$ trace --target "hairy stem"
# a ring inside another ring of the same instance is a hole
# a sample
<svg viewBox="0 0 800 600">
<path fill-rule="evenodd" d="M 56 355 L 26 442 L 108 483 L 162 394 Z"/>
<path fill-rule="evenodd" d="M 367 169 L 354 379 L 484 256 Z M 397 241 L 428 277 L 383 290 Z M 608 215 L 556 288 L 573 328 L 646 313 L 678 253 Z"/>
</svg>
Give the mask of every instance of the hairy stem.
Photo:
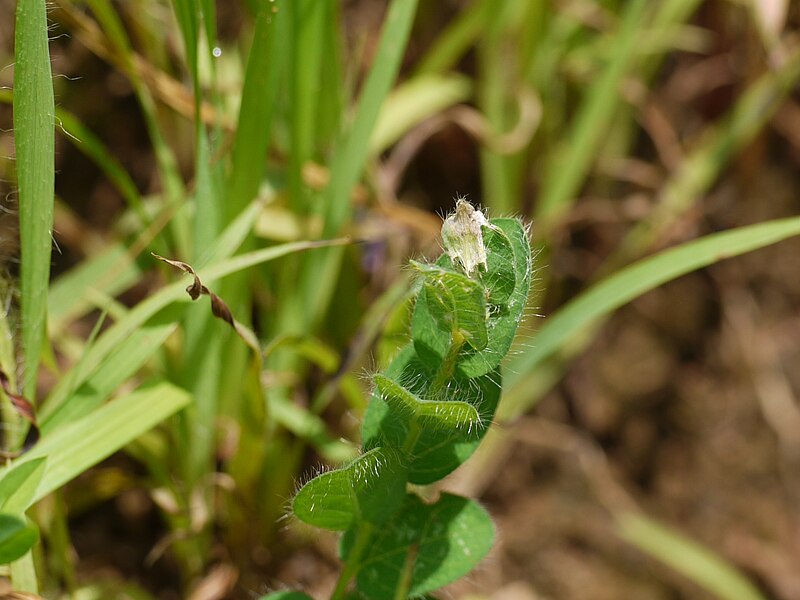
<svg viewBox="0 0 800 600">
<path fill-rule="evenodd" d="M 451 336 L 451 341 L 449 349 L 440 366 L 430 390 L 432 395 L 438 393 L 453 376 L 461 349 L 466 341 L 466 339 L 460 331 L 454 330 Z"/>
<path fill-rule="evenodd" d="M 410 547 L 406 556 L 397 586 L 395 590 L 394 600 L 405 600 L 409 597 L 409 593 L 411 588 L 414 568 L 418 552 L 418 547 L 414 544 Z"/>
<path fill-rule="evenodd" d="M 407 436 L 403 446 L 403 452 L 406 456 L 410 455 L 422 431 L 422 430 L 415 416 L 411 421 L 411 422 Z"/>
</svg>

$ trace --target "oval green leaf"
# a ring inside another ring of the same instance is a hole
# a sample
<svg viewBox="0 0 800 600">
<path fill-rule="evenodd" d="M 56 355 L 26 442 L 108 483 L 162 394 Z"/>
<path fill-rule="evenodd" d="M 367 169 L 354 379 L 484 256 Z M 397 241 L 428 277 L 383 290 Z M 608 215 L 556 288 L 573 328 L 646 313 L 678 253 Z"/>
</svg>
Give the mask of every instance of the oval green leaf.
<svg viewBox="0 0 800 600">
<path fill-rule="evenodd" d="M 486 291 L 481 283 L 462 274 L 438 265 L 428 265 L 412 261 L 412 265 L 423 275 L 423 289 L 416 303 L 426 303 L 425 308 L 435 324 L 435 330 L 416 331 L 417 335 L 411 335 L 416 339 L 421 336 L 435 335 L 449 345 L 452 334 L 457 331 L 464 337 L 473 349 L 478 350 L 485 348 L 488 342 Z"/>
<path fill-rule="evenodd" d="M 492 420 L 500 397 L 501 374 L 498 368 L 486 375 L 471 379 L 455 376 L 435 397 L 433 409 L 440 403 L 467 403 L 477 411 L 478 419 L 473 428 L 468 425 L 474 421 L 474 415 L 467 420 L 462 412 L 461 417 L 468 426 L 459 428 L 423 427 L 407 459 L 409 481 L 416 484 L 427 484 L 442 478 L 457 468 L 475 451 Z M 411 423 L 414 413 L 403 405 L 408 399 L 393 398 L 394 408 L 382 396 L 381 390 L 376 390 L 371 399 L 362 426 L 362 443 L 365 448 L 384 446 L 403 449 L 410 434 Z M 431 395 L 428 390 L 433 378 L 429 365 L 416 354 L 413 343 L 404 347 L 385 372 L 385 377 L 393 381 L 413 397 L 427 400 Z"/>
<path fill-rule="evenodd" d="M 489 303 L 500 306 L 507 303 L 514 291 L 517 279 L 514 250 L 511 241 L 504 231 L 499 226 L 495 228 L 485 228 L 483 237 L 487 256 L 487 270 L 482 278 L 489 295 Z"/>
<path fill-rule="evenodd" d="M 304 522 L 324 529 L 345 530 L 358 520 L 363 520 L 378 523 L 392 516 L 401 505 L 406 483 L 406 472 L 400 453 L 390 448 L 373 448 L 342 468 L 323 473 L 306 483 L 295 496 L 292 503 L 292 509 L 295 515 Z"/>
<path fill-rule="evenodd" d="M 413 494 L 407 494 L 401 513 L 388 524 L 374 531 L 365 551 L 357 578 L 357 586 L 362 595 L 371 599 L 394 598 L 410 552 L 416 552 L 411 575 L 410 597 L 416 597 L 442 587 L 467 574 L 486 556 L 492 546 L 494 538 L 494 527 L 490 517 L 482 507 L 470 499 L 444 493 L 435 504 L 429 505 Z M 352 547 L 355 532 L 351 530 L 343 537 L 341 555 L 346 559 Z"/>
<path fill-rule="evenodd" d="M 394 413 L 411 415 L 422 428 L 437 431 L 455 430 L 461 433 L 465 432 L 469 434 L 478 431 L 482 424 L 482 420 L 476 408 L 467 402 L 452 400 L 435 401 L 421 399 L 399 384 L 379 373 L 375 377 L 376 389 Z"/>
</svg>

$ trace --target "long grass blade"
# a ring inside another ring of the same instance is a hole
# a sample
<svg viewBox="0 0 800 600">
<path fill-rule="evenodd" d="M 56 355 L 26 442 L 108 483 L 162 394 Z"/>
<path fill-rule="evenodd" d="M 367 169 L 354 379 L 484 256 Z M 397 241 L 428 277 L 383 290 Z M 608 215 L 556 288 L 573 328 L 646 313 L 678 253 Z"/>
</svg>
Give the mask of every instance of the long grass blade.
<svg viewBox="0 0 800 600">
<path fill-rule="evenodd" d="M 128 313 L 124 319 L 116 323 L 102 334 L 94 345 L 82 359 L 82 369 L 78 377 L 63 377 L 50 394 L 43 410 L 43 418 L 56 409 L 62 402 L 66 401 L 73 390 L 79 388 L 103 363 L 109 355 L 135 331 L 151 318 L 174 302 L 181 302 L 185 304 L 191 301 L 186 293 L 184 281 L 176 281 L 138 304 Z M 273 260 L 297 252 L 330 245 L 349 243 L 348 239 L 316 242 L 298 242 L 285 244 L 255 251 L 220 261 L 197 272 L 205 285 L 210 285 L 221 278 L 259 264 Z M 152 348 L 153 352 L 158 348 Z"/>
<path fill-rule="evenodd" d="M 704 588 L 721 600 L 765 600 L 765 596 L 740 572 L 733 566 L 703 546 L 674 530 L 643 515 L 630 513 L 616 515 L 618 533 L 624 539 L 646 553 L 667 565 Z"/>
<path fill-rule="evenodd" d="M 18 187 L 21 252 L 21 272 L 22 340 L 25 370 L 24 395 L 30 398 L 35 396 L 39 358 L 45 336 L 47 297 L 50 268 L 54 189 L 54 100 L 48 41 L 46 2 L 42 0 L 28 0 L 17 3 L 15 38 L 15 60 L 13 109 Z"/>
<path fill-rule="evenodd" d="M 13 466 L 47 456 L 45 470 L 40 483 L 32 499 L 32 504 L 54 491 L 90 467 L 104 459 L 188 404 L 192 398 L 185 391 L 170 384 L 161 383 L 131 393 L 105 405 L 83 418 L 58 429 L 43 439 L 31 451 L 12 463 Z M 7 470 L 0 473 L 0 477 L 6 476 Z"/>
<path fill-rule="evenodd" d="M 619 29 L 614 36 L 614 45 L 606 68 L 590 89 L 566 138 L 567 142 L 557 149 L 547 170 L 537 208 L 537 216 L 544 221 L 539 224 L 545 226 L 567 210 L 583 182 L 595 156 L 603 135 L 618 104 L 620 83 L 637 56 L 635 45 L 643 29 L 645 10 L 650 4 L 645 0 L 633 0 L 626 4 Z"/>
<path fill-rule="evenodd" d="M 394 0 L 390 6 L 383 27 L 381 37 L 371 70 L 360 95 L 352 127 L 340 144 L 331 166 L 331 179 L 323 197 L 324 222 L 323 237 L 332 237 L 338 233 L 351 213 L 350 195 L 360 176 L 369 153 L 369 142 L 382 105 L 397 75 L 408 40 L 417 5 L 417 0 Z M 301 284 L 310 324 L 317 322 L 328 305 L 338 276 L 342 252 L 332 249 L 305 263 L 308 268 L 304 270 Z"/>
<path fill-rule="evenodd" d="M 227 221 L 231 220 L 249 203 L 256 197 L 263 174 L 263 166 L 269 143 L 273 116 L 280 86 L 279 81 L 285 62 L 285 57 L 280 45 L 286 20 L 281 9 L 283 3 L 279 0 L 275 2 L 260 2 L 256 19 L 253 39 L 248 59 L 237 128 L 233 148 L 231 176 L 229 180 L 226 207 Z"/>
<path fill-rule="evenodd" d="M 674 175 L 665 185 L 659 196 L 657 206 L 649 217 L 637 225 L 622 242 L 615 256 L 607 267 L 620 263 L 646 248 L 655 240 L 659 233 L 667 229 L 696 202 L 705 194 L 734 154 L 752 140 L 781 106 L 785 97 L 794 90 L 800 77 L 800 47 L 787 57 L 780 70 L 767 73 L 748 88 L 724 119 L 707 130 L 695 148 L 686 157 Z"/>
<path fill-rule="evenodd" d="M 331 180 L 325 195 L 325 220 L 323 237 L 336 236 L 351 212 L 350 194 L 361 174 L 369 151 L 369 141 L 383 103 L 397 75 L 408 40 L 418 0 L 394 0 L 389 8 L 372 68 L 361 93 L 355 118 L 351 129 L 341 145 L 341 149 L 334 158 L 331 168 Z"/>
<path fill-rule="evenodd" d="M 662 252 L 633 264 L 610 276 L 587 290 L 549 317 L 534 338 L 532 346 L 524 350 L 509 362 L 506 379 L 510 393 L 501 405 L 502 418 L 508 418 L 523 413 L 531 400 L 522 390 L 512 389 L 545 360 L 564 346 L 569 340 L 613 311 L 641 295 L 682 275 L 732 257 L 752 251 L 800 234 L 800 216 L 761 223 L 711 235 Z"/>
</svg>

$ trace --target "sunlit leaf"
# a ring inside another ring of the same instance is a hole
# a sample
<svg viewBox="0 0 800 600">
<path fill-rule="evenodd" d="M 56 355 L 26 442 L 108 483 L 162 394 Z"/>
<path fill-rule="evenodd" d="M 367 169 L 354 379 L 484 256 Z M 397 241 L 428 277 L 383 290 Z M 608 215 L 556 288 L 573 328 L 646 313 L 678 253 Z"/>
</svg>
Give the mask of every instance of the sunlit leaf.
<svg viewBox="0 0 800 600">
<path fill-rule="evenodd" d="M 374 448 L 359 457 L 345 467 L 324 473 L 307 482 L 294 498 L 292 505 L 294 514 L 304 522 L 326 529 L 345 530 L 355 522 L 362 520 L 378 523 L 387 520 L 401 504 L 406 483 L 405 470 L 400 453 L 392 449 Z"/>
<path fill-rule="evenodd" d="M 22 515 L 31 505 L 44 473 L 46 458 L 39 458 L 15 466 L 8 470 L 0 481 L 0 512 L 18 515 Z"/>
</svg>

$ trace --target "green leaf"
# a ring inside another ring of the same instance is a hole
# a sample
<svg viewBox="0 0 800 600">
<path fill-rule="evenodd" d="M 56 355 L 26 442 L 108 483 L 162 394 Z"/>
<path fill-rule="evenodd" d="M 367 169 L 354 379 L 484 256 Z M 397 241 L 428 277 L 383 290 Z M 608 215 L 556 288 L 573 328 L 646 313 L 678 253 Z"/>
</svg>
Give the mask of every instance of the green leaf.
<svg viewBox="0 0 800 600">
<path fill-rule="evenodd" d="M 126 316 L 104 332 L 81 360 L 81 371 L 73 376 L 63 378 L 54 388 L 44 406 L 42 418 L 52 413 L 62 403 L 66 401 L 74 389 L 86 382 L 88 378 L 100 368 L 108 368 L 110 356 L 130 336 L 145 323 L 172 303 L 183 303 L 184 307 L 191 301 L 185 290 L 185 282 L 177 281 L 139 303 L 128 312 Z M 198 271 L 198 275 L 205 285 L 211 285 L 220 278 L 295 252 L 341 242 L 298 242 L 274 246 L 231 257 L 227 254 L 233 252 L 240 241 L 237 236 L 231 236 L 231 231 L 241 232 L 244 224 L 237 219 L 223 232 L 222 237 L 231 241 L 230 245 L 216 246 L 212 257 L 216 262 Z M 249 212 L 247 222 L 251 222 L 250 217 Z M 150 348 L 155 353 L 157 347 Z M 125 359 L 115 355 L 115 359 Z"/>
<path fill-rule="evenodd" d="M 359 98 L 352 127 L 340 145 L 331 165 L 331 179 L 325 194 L 325 207 L 326 211 L 323 235 L 329 237 L 339 233 L 351 210 L 350 193 L 357 182 L 369 153 L 369 141 L 374 129 L 381 108 L 400 67 L 417 7 L 417 0 L 394 0 L 389 6 L 371 70 L 368 75 Z"/>
<path fill-rule="evenodd" d="M 508 235 L 501 229 L 485 228 L 483 236 L 487 259 L 487 272 L 481 276 L 489 294 L 489 303 L 496 305 L 504 305 L 509 301 L 515 289 L 517 277 L 515 267 L 515 258 L 514 249 Z M 530 250 L 520 245 L 519 251 L 522 256 L 526 252 L 530 255 Z"/>
<path fill-rule="evenodd" d="M 751 582 L 740 572 L 721 558 L 692 540 L 669 528 L 645 516 L 631 513 L 617 514 L 617 527 L 622 538 L 679 572 L 719 598 L 725 600 L 764 600 L 765 598 Z"/>
<path fill-rule="evenodd" d="M 114 244 L 97 253 L 56 279 L 51 286 L 48 299 L 48 325 L 51 335 L 59 333 L 71 322 L 96 307 L 90 302 L 89 290 L 93 289 L 109 296 L 114 296 L 135 284 L 142 277 L 141 268 L 130 258 L 128 249 L 121 244 Z"/>
<path fill-rule="evenodd" d="M 416 302 L 425 302 L 427 311 L 434 322 L 437 328 L 421 330 L 418 322 L 416 327 L 412 327 L 412 336 L 415 341 L 433 335 L 440 338 L 448 347 L 453 333 L 458 332 L 464 337 L 473 349 L 478 350 L 485 348 L 488 342 L 486 297 L 483 286 L 479 282 L 457 272 L 434 265 L 428 265 L 412 261 L 411 264 L 423 275 L 423 291 Z"/>
<path fill-rule="evenodd" d="M 0 511 L 21 516 L 31 505 L 44 474 L 46 458 L 42 457 L 10 468 L 0 480 Z"/>
<path fill-rule="evenodd" d="M 434 398 L 428 398 L 428 389 L 433 379 L 430 366 L 415 353 L 413 345 L 409 344 L 402 349 L 385 373 L 386 378 L 398 383 L 408 393 L 421 399 L 434 401 L 433 409 L 441 403 L 452 402 L 466 403 L 474 407 L 479 417 L 473 428 L 474 415 L 461 428 L 439 427 L 422 427 L 414 446 L 409 450 L 408 477 L 410 482 L 417 484 L 428 484 L 440 479 L 461 465 L 476 449 L 492 421 L 500 396 L 501 375 L 498 369 L 480 377 L 469 379 L 457 376 Z M 365 448 L 384 446 L 403 449 L 411 433 L 412 413 L 406 410 L 392 409 L 377 389 L 373 394 L 367 409 L 362 428 L 362 443 Z M 393 398 L 394 403 L 401 404 L 400 398 Z"/>
<path fill-rule="evenodd" d="M 342 468 L 324 473 L 309 481 L 295 496 L 292 506 L 294 514 L 305 522 L 325 529 L 345 530 L 354 523 L 363 520 L 378 524 L 390 517 L 401 505 L 406 483 L 405 469 L 399 452 L 386 448 L 373 448 Z"/>
<path fill-rule="evenodd" d="M 192 75 L 193 86 L 195 90 L 195 102 L 199 102 L 200 96 L 199 82 L 198 51 L 197 46 L 200 11 L 199 7 L 194 0 L 173 0 L 173 6 L 176 18 L 183 37 L 184 47 L 189 70 Z"/>
<path fill-rule="evenodd" d="M 482 423 L 480 416 L 474 406 L 466 402 L 458 401 L 433 401 L 420 399 L 405 388 L 385 376 L 378 374 L 375 378 L 376 388 L 394 413 L 410 415 L 418 423 L 426 429 L 431 429 L 435 431 L 449 431 L 454 430 L 471 434 L 477 432 Z"/>
<path fill-rule="evenodd" d="M 559 146 L 551 154 L 538 200 L 537 215 L 549 224 L 557 217 L 563 215 L 574 201 L 575 197 L 591 166 L 599 154 L 597 150 L 612 124 L 614 112 L 619 110 L 620 104 L 618 91 L 621 83 L 636 63 L 641 51 L 637 46 L 641 39 L 642 28 L 649 15 L 647 9 L 650 3 L 645 0 L 632 0 L 624 4 L 619 25 L 612 38 L 613 43 L 607 64 L 588 90 L 577 114 L 573 119 L 569 131 Z"/>
<path fill-rule="evenodd" d="M 653 209 L 647 217 L 638 222 L 618 245 L 614 254 L 609 260 L 613 265 L 637 255 L 649 246 L 661 235 L 672 227 L 678 218 L 698 203 L 699 199 L 703 198 L 729 162 L 761 132 L 784 102 L 785 97 L 797 88 L 797 82 L 800 77 L 800 48 L 793 47 L 782 60 L 779 68 L 769 69 L 738 96 L 737 100 L 727 115 L 711 124 L 697 137 L 697 141 L 661 187 Z"/>
<path fill-rule="evenodd" d="M 308 214 L 310 210 L 323 207 L 310 205 L 309 188 L 304 184 L 302 174 L 304 165 L 314 158 L 314 147 L 319 133 L 316 122 L 320 104 L 323 97 L 321 70 L 327 48 L 322 42 L 328 3 L 315 0 L 295 0 L 285 5 L 291 21 L 291 49 L 287 53 L 291 58 L 289 97 L 292 108 L 287 116 L 290 122 L 290 148 L 288 164 L 288 195 L 291 209 L 298 215 Z M 325 90 L 325 100 L 328 93 L 336 94 L 331 90 Z"/>
<path fill-rule="evenodd" d="M 14 49 L 15 54 L 13 110 L 14 139 L 15 143 L 21 250 L 20 278 L 22 319 L 22 343 L 26 376 L 22 394 L 30 398 L 35 396 L 40 353 L 46 337 L 45 332 L 47 297 L 51 258 L 54 187 L 54 100 L 48 41 L 47 7 L 45 0 L 29 0 L 17 3 Z"/>
<path fill-rule="evenodd" d="M 458 61 L 470 48 L 486 23 L 486 11 L 493 9 L 493 3 L 485 1 L 473 2 L 463 8 L 448 21 L 446 27 L 439 31 L 434 39 L 430 48 L 415 67 L 415 74 L 419 75 L 449 71 L 455 66 Z"/>
<path fill-rule="evenodd" d="M 353 115 L 352 126 L 341 137 L 330 165 L 330 181 L 322 198 L 318 203 L 323 213 L 323 237 L 331 237 L 341 231 L 352 211 L 351 193 L 360 178 L 369 155 L 369 142 L 382 105 L 398 73 L 414 19 L 418 0 L 393 0 L 389 5 L 370 71 L 365 80 Z M 304 314 L 306 322 L 314 323 L 319 321 L 327 308 L 338 280 L 343 253 L 338 249 L 319 252 L 305 260 L 299 275 L 300 280 L 298 287 L 309 300 Z"/>
<path fill-rule="evenodd" d="M 488 345 L 484 350 L 464 356 L 459 363 L 458 371 L 469 377 L 475 377 L 489 372 L 498 366 L 511 347 L 517 328 L 523 317 L 529 294 L 532 271 L 532 256 L 527 232 L 518 219 L 505 218 L 490 220 L 492 224 L 500 228 L 507 236 L 512 246 L 514 259 L 515 286 L 505 306 L 490 314 L 489 327 L 491 333 Z M 502 263 L 503 259 L 502 255 L 492 258 L 494 243 L 491 248 L 487 247 L 487 263 L 492 260 Z"/>
<path fill-rule="evenodd" d="M 232 169 L 227 188 L 228 198 L 226 207 L 228 220 L 243 210 L 245 206 L 255 198 L 264 172 L 264 163 L 270 139 L 274 112 L 280 89 L 280 77 L 286 61 L 280 45 L 282 32 L 286 20 L 281 16 L 284 11 L 280 9 L 282 3 L 259 2 L 253 40 L 247 62 L 247 67 L 232 154 Z"/>
<path fill-rule="evenodd" d="M 424 504 L 417 495 L 407 494 L 402 511 L 389 523 L 375 530 L 363 554 L 364 558 L 357 576 L 357 589 L 368 598 L 380 599 L 393 598 L 402 578 L 409 553 L 416 552 L 411 569 L 409 596 L 418 596 L 447 585 L 471 571 L 490 550 L 494 537 L 494 527 L 490 517 L 480 505 L 469 499 L 444 493 L 436 503 L 431 505 Z M 352 547 L 355 532 L 350 529 L 342 540 L 342 555 L 346 559 Z"/>
<path fill-rule="evenodd" d="M 158 314 L 128 336 L 112 350 L 105 361 L 76 389 L 70 393 L 66 401 L 48 410 L 48 405 L 44 406 L 40 414 L 40 424 L 43 436 L 63 425 L 85 416 L 98 407 L 126 381 L 134 375 L 177 328 L 176 317 L 177 310 L 165 310 Z M 81 372 L 79 364 L 74 371 Z"/>
<path fill-rule="evenodd" d="M 38 534 L 37 529 L 20 518 L 9 514 L 0 514 L 0 564 L 8 564 L 20 558 L 28 552 L 36 542 L 38 538 Z"/>
</svg>

